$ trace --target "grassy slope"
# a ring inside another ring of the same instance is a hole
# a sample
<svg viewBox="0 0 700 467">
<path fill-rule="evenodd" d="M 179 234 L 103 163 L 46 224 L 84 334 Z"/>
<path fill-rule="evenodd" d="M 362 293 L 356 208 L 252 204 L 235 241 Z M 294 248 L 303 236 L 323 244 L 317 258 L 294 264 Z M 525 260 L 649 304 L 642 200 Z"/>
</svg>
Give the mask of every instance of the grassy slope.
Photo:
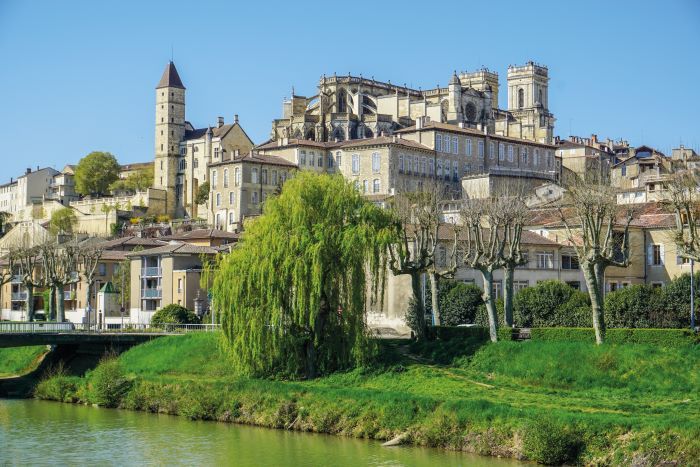
<svg viewBox="0 0 700 467">
<path fill-rule="evenodd" d="M 582 459 L 597 462 L 620 462 L 640 452 L 659 459 L 672 458 L 691 459 L 700 452 L 700 372 L 698 366 L 700 346 L 684 349 L 662 349 L 638 345 L 594 346 L 584 343 L 540 342 L 486 344 L 450 342 L 447 347 L 412 349 L 424 357 L 400 354 L 395 343 L 384 347 L 387 362 L 382 369 L 352 371 L 306 382 L 243 380 L 231 377 L 225 357 L 220 351 L 216 334 L 196 334 L 158 339 L 132 349 L 119 357 L 126 372 L 144 385 L 123 406 L 190 415 L 192 402 L 204 413 L 211 404 L 209 418 L 230 418 L 242 422 L 386 439 L 408 430 L 411 442 L 503 455 L 521 455 L 517 433 L 531 420 L 549 417 L 566 426 L 575 426 L 584 431 L 587 445 Z M 454 356 L 450 365 L 431 364 L 427 358 L 431 353 Z M 208 388 L 219 395 L 208 401 L 206 394 L 189 401 L 182 400 L 182 393 L 206 393 Z M 180 402 L 164 402 L 170 396 Z"/>
<path fill-rule="evenodd" d="M 26 373 L 34 369 L 37 365 L 41 356 L 47 352 L 46 346 L 33 346 L 31 347 L 0 348 L 0 377 L 5 377 L 19 375 Z"/>
</svg>

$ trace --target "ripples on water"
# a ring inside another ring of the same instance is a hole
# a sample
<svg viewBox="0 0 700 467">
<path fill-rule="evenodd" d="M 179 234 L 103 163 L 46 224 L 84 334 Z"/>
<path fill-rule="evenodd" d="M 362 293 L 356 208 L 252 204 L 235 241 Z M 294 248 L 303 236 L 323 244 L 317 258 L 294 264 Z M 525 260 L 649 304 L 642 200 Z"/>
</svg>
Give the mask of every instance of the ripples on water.
<svg viewBox="0 0 700 467">
<path fill-rule="evenodd" d="M 233 465 L 242 467 L 275 466 L 381 466 L 386 467 L 415 466 L 487 466 L 491 467 L 522 465 L 517 462 L 428 449 L 412 448 L 383 448 L 379 443 L 347 438 L 267 429 L 230 424 L 207 422 L 193 422 L 179 417 L 97 408 L 32 400 L 0 400 L 0 465 L 23 465 Z"/>
</svg>

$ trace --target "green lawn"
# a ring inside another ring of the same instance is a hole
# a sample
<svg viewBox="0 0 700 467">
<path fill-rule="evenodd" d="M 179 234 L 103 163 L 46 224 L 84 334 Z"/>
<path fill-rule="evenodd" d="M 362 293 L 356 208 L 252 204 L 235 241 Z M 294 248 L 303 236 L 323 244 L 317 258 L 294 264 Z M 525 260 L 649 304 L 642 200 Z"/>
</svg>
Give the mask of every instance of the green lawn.
<svg viewBox="0 0 700 467">
<path fill-rule="evenodd" d="M 0 348 L 0 377 L 5 377 L 19 375 L 26 373 L 36 368 L 40 356 L 47 352 L 46 346 L 34 346 L 30 347 Z"/>
<path fill-rule="evenodd" d="M 225 354 L 220 349 L 218 334 L 205 333 L 161 338 L 133 348 L 119 358 L 124 373 L 134 384 L 116 405 L 127 408 L 179 414 L 193 418 L 214 419 L 380 439 L 387 439 L 406 432 L 408 442 L 495 455 L 522 457 L 533 442 L 527 434 L 538 434 L 538 423 L 545 419 L 555 427 L 542 435 L 548 444 L 555 432 L 572 433 L 580 444 L 574 457 L 580 462 L 605 464 L 630 463 L 641 456 L 654 461 L 677 460 L 686 466 L 700 459 L 700 345 L 683 348 L 660 348 L 633 344 L 599 346 L 586 343 L 546 342 L 501 342 L 490 345 L 468 340 L 410 346 L 397 341 L 382 343 L 382 362 L 373 368 L 359 369 L 310 381 L 284 381 L 241 379 L 231 375 Z M 71 380 L 74 395 L 53 397 L 72 400 L 90 399 L 85 381 Z M 433 362 L 436 355 L 443 364 Z"/>
</svg>

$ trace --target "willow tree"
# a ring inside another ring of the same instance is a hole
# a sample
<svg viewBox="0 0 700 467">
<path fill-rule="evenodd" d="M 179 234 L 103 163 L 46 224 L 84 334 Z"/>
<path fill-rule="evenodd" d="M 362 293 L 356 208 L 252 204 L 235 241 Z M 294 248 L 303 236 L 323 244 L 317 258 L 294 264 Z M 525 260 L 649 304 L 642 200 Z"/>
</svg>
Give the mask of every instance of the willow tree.
<svg viewBox="0 0 700 467">
<path fill-rule="evenodd" d="M 365 317 L 367 298 L 376 299 L 383 287 L 386 264 L 384 253 L 393 233 L 393 225 L 389 213 L 364 200 L 356 190 L 340 176 L 319 175 L 303 172 L 286 182 L 280 195 L 267 198 L 262 216 L 248 223 L 240 242 L 219 262 L 211 290 L 236 371 L 249 375 L 280 375 L 312 378 L 320 374 L 351 367 L 364 361 L 371 354 Z"/>
<path fill-rule="evenodd" d="M 562 222 L 566 230 L 567 239 L 576 251 L 591 300 L 592 318 L 597 344 L 602 344 L 605 338 L 604 301 L 603 293 L 605 269 L 610 266 L 627 267 L 630 263 L 629 227 L 634 215 L 634 210 L 630 204 L 620 209 L 617 204 L 615 191 L 603 182 L 593 181 L 579 181 L 569 186 L 570 207 L 560 203 L 558 210 Z"/>
</svg>

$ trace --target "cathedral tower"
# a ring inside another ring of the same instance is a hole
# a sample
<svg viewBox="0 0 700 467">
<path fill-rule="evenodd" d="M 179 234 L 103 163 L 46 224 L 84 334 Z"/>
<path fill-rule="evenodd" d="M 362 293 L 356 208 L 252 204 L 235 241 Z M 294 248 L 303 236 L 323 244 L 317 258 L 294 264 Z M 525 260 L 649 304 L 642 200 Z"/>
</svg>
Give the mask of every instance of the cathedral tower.
<svg viewBox="0 0 700 467">
<path fill-rule="evenodd" d="M 549 143 L 553 142 L 554 118 L 548 108 L 548 84 L 549 80 L 547 67 L 538 65 L 531 61 L 522 66 L 509 66 L 507 75 L 508 89 L 508 111 L 518 120 L 520 128 L 519 132 L 516 136 L 541 142 Z"/>
<path fill-rule="evenodd" d="M 172 217 L 177 216 L 177 207 L 181 202 L 181 184 L 177 182 L 179 150 L 179 143 L 184 140 L 185 128 L 185 88 L 173 63 L 171 60 L 166 67 L 156 89 L 155 155 L 154 178 L 154 187 L 166 191 L 166 212 Z"/>
</svg>

